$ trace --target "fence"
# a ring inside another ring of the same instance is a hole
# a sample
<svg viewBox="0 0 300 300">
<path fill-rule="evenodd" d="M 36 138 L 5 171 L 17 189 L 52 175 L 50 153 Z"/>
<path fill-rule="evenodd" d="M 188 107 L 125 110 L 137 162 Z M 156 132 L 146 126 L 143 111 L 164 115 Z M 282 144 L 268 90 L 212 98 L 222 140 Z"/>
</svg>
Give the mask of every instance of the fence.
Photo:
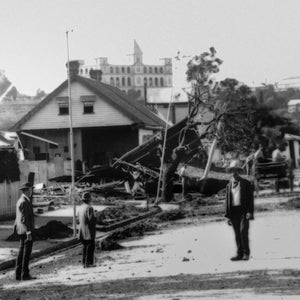
<svg viewBox="0 0 300 300">
<path fill-rule="evenodd" d="M 20 195 L 19 186 L 20 188 L 20 182 L 18 181 L 16 182 L 10 183 L 4 182 L 0 184 L 0 220 L 3 220 L 11 218 L 15 216 L 16 204 L 17 201 Z"/>
<path fill-rule="evenodd" d="M 70 161 L 57 160 L 53 162 L 41 161 L 19 161 L 20 175 L 20 181 L 11 183 L 3 182 L 5 183 L 0 183 L 0 221 L 3 220 L 13 218 L 15 215 L 16 203 L 20 195 L 19 187 L 23 183 L 28 181 L 28 176 L 31 172 L 35 173 L 34 183 L 44 183 L 48 186 L 48 180 L 51 178 L 63 175 L 69 175 L 70 171 Z"/>
</svg>

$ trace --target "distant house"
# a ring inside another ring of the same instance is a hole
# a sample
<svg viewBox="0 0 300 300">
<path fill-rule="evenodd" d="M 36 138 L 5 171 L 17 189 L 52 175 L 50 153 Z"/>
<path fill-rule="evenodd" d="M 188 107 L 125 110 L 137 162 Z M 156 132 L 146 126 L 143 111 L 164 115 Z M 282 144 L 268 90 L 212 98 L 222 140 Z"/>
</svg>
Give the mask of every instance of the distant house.
<svg viewBox="0 0 300 300">
<path fill-rule="evenodd" d="M 72 122 L 74 141 L 74 159 L 78 162 L 85 162 L 90 167 L 94 165 L 111 164 L 114 157 L 118 157 L 140 144 L 164 126 L 164 122 L 159 117 L 142 105 L 130 99 L 119 89 L 92 79 L 74 75 L 71 80 Z M 69 134 L 69 121 L 70 113 L 68 93 L 68 81 L 66 80 L 14 125 L 10 130 L 18 132 L 28 160 L 43 160 L 52 161 L 59 157 L 65 160 L 70 159 Z"/>
</svg>

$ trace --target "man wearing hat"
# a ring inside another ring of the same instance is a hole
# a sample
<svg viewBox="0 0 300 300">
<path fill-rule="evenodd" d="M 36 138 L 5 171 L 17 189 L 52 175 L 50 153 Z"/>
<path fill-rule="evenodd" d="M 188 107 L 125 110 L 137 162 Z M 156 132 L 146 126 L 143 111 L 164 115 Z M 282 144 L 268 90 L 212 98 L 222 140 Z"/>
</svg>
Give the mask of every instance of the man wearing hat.
<svg viewBox="0 0 300 300">
<path fill-rule="evenodd" d="M 87 192 L 82 195 L 82 199 L 83 203 L 80 207 L 78 212 L 79 222 L 79 238 L 83 245 L 82 262 L 84 268 L 90 267 L 94 267 L 94 254 L 95 246 L 96 220 L 93 207 L 91 205 L 91 198 L 90 193 Z"/>
<path fill-rule="evenodd" d="M 253 220 L 254 204 L 253 187 L 249 181 L 239 176 L 239 174 L 242 170 L 239 160 L 232 160 L 227 170 L 232 173 L 232 177 L 226 188 L 225 211 L 225 217 L 229 219 L 228 224 L 233 226 L 237 248 L 237 255 L 231 258 L 232 261 L 245 260 L 249 260 L 250 251 L 249 244 L 249 239 L 248 235 L 249 231 L 249 220 Z"/>
<path fill-rule="evenodd" d="M 20 243 L 18 255 L 16 261 L 16 280 L 29 280 L 36 279 L 29 274 L 29 262 L 32 250 L 33 240 L 32 236 L 34 229 L 34 219 L 33 206 L 31 200 L 32 193 L 33 189 L 32 184 L 28 183 L 24 183 L 20 189 L 22 193 L 16 204 L 16 217 L 14 227 L 14 232 L 18 235 L 20 239 Z"/>
</svg>

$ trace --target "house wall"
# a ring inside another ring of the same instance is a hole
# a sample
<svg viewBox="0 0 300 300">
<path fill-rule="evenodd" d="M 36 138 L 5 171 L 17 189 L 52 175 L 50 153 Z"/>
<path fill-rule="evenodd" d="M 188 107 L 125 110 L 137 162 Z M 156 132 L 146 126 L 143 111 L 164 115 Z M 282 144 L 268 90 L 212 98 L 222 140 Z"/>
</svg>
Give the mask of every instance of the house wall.
<svg viewBox="0 0 300 300">
<path fill-rule="evenodd" d="M 73 128 L 88 127 L 116 126 L 133 124 L 133 121 L 105 100 L 97 96 L 94 105 L 94 113 L 88 114 L 83 114 L 83 104 L 79 97 L 83 96 L 94 95 L 90 90 L 86 88 L 78 82 L 73 82 L 71 86 L 72 112 L 72 124 Z M 69 128 L 69 115 L 59 115 L 59 108 L 57 100 L 57 97 L 68 97 L 68 89 L 66 88 L 44 106 L 40 109 L 38 113 L 34 115 L 21 126 L 21 130 L 48 129 Z"/>
<path fill-rule="evenodd" d="M 113 158 L 119 157 L 125 153 L 138 145 L 139 139 L 138 132 L 138 128 L 121 126 L 119 127 L 95 128 L 95 129 L 90 128 L 82 129 L 83 158 L 89 168 L 95 165 L 102 165 L 107 164 L 109 165 L 113 163 Z"/>
<path fill-rule="evenodd" d="M 173 103 L 170 110 L 169 121 L 173 122 L 175 124 L 181 121 L 188 116 L 188 103 Z M 155 104 L 156 109 L 160 112 L 159 113 L 163 115 L 165 119 L 167 118 L 168 110 L 168 104 Z"/>
</svg>

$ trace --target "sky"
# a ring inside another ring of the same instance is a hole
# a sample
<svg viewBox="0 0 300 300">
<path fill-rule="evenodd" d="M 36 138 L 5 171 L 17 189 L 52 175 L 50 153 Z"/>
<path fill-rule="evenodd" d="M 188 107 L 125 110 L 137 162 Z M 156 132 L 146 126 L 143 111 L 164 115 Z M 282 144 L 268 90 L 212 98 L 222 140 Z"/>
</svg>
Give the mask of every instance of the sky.
<svg viewBox="0 0 300 300">
<path fill-rule="evenodd" d="M 2 0 L 0 4 L 0 70 L 4 70 L 7 77 L 19 91 L 33 96 L 39 88 L 49 93 L 67 78 L 66 64 L 67 52 L 66 31 L 69 30 L 69 47 L 70 59 L 81 59 L 88 63 L 92 62 L 97 57 L 107 57 L 111 64 L 130 64 L 132 57 L 127 55 L 133 53 L 133 39 L 137 41 L 143 52 L 143 59 L 145 64 L 161 64 L 164 57 L 175 57 L 179 50 L 182 55 L 193 56 L 208 50 L 212 45 L 217 50 L 217 54 L 224 62 L 218 75 L 218 81 L 227 77 L 235 78 L 251 86 L 266 83 L 272 84 L 284 78 L 300 75 L 300 1 L 296 0 L 136 0 L 14 0 L 6 1 Z M 187 59 L 173 60 L 174 86 L 180 88 L 186 86 L 185 75 Z"/>
</svg>

